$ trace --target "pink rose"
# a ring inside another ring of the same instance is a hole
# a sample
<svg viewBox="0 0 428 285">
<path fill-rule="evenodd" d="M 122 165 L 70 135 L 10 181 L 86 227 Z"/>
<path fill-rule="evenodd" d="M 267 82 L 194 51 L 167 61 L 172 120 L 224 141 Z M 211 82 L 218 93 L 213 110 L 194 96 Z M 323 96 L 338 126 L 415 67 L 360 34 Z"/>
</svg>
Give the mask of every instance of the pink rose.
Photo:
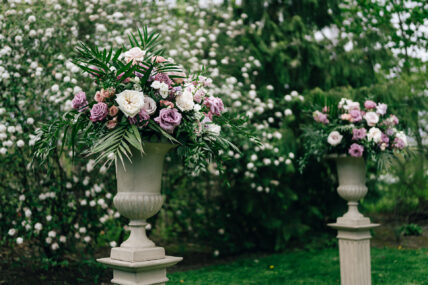
<svg viewBox="0 0 428 285">
<path fill-rule="evenodd" d="M 144 60 L 145 52 L 138 47 L 134 47 L 123 54 L 124 57 L 126 62 L 129 63 L 131 60 L 135 65 L 137 62 L 141 62 Z"/>
<path fill-rule="evenodd" d="M 118 107 L 117 107 L 114 105 L 110 107 L 109 110 L 109 115 L 112 117 L 116 116 L 119 110 Z"/>
<path fill-rule="evenodd" d="M 365 100 L 364 107 L 367 109 L 375 109 L 376 107 L 376 103 L 374 101 L 368 100 L 366 102 Z"/>
<path fill-rule="evenodd" d="M 172 77 L 172 80 L 177 84 L 181 84 L 183 83 L 186 76 L 187 75 L 183 72 L 167 72 L 166 74 L 171 77 Z M 180 76 L 178 77 L 173 77 L 175 76 Z"/>
<path fill-rule="evenodd" d="M 108 129 L 112 129 L 116 127 L 118 122 L 117 121 L 117 117 L 112 118 L 114 119 L 108 121 L 107 123 L 107 127 Z"/>
<path fill-rule="evenodd" d="M 103 102 L 104 101 L 104 97 L 100 91 L 97 91 L 94 97 L 94 100 L 99 103 L 99 102 Z"/>
<path fill-rule="evenodd" d="M 152 56 L 152 61 L 155 61 L 157 63 L 161 63 L 167 61 L 164 57 L 160 56 L 154 56 L 153 58 Z"/>
<path fill-rule="evenodd" d="M 352 120 L 352 116 L 351 115 L 346 113 L 347 114 L 343 114 L 340 116 L 341 120 L 350 121 Z"/>
</svg>

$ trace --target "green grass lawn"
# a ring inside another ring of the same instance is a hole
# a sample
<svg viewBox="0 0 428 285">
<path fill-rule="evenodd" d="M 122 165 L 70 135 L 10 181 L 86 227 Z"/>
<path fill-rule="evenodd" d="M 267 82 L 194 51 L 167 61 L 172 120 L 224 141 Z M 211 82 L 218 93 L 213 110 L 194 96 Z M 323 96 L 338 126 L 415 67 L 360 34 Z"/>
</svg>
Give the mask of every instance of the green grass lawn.
<svg viewBox="0 0 428 285">
<path fill-rule="evenodd" d="M 167 284 L 241 284 L 323 284 L 340 284 L 340 277 L 338 253 L 336 249 L 325 249 L 316 251 L 300 251 L 273 255 L 257 259 L 241 259 L 228 264 L 211 266 L 200 269 L 169 274 L 170 282 Z M 428 249 L 410 250 L 386 249 L 376 249 L 372 250 L 372 274 L 373 284 L 395 284 L 399 285 L 428 284 Z"/>
</svg>

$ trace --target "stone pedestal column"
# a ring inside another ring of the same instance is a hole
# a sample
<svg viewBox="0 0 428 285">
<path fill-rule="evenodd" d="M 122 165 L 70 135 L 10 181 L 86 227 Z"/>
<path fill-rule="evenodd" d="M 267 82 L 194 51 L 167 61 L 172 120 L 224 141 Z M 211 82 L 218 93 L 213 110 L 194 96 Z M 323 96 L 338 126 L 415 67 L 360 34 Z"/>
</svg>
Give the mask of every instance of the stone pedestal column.
<svg viewBox="0 0 428 285">
<path fill-rule="evenodd" d="M 370 230 L 380 225 L 371 223 L 369 218 L 363 216 L 358 210 L 358 201 L 366 195 L 367 191 L 365 184 L 365 164 L 363 159 L 344 156 L 336 157 L 339 182 L 338 192 L 341 197 L 348 201 L 348 210 L 344 216 L 338 218 L 336 222 L 327 225 L 338 230 L 338 234 L 340 262 L 341 282 L 342 285 L 371 285 L 371 270 L 370 241 L 371 237 Z"/>
<path fill-rule="evenodd" d="M 156 246 L 146 235 L 145 227 L 147 224 L 146 220 L 154 215 L 162 208 L 163 198 L 160 192 L 164 157 L 168 151 L 174 145 L 163 143 L 144 143 L 144 155 L 133 149 L 132 163 L 124 158 L 124 166 L 119 160 L 116 165 L 117 187 L 118 192 L 113 201 L 120 214 L 130 219 L 129 227 L 131 232 L 129 238 L 118 247 L 112 248 L 110 257 L 96 260 L 114 269 L 112 283 L 127 285 L 138 285 L 163 284 L 168 281 L 166 274 L 166 269 L 182 260 L 181 257 L 166 256 L 164 248 Z"/>
</svg>

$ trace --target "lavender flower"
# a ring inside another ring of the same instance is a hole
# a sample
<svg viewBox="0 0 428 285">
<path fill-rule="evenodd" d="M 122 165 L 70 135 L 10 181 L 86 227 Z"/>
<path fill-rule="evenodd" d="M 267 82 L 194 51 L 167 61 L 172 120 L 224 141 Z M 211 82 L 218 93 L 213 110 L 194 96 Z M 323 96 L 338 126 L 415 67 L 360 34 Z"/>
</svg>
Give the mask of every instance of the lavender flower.
<svg viewBox="0 0 428 285">
<path fill-rule="evenodd" d="M 365 128 L 361 128 L 359 129 L 353 129 L 353 135 L 352 140 L 357 140 L 364 139 L 366 136 L 367 132 Z"/>
<path fill-rule="evenodd" d="M 354 143 L 349 147 L 348 153 L 353 157 L 360 157 L 362 156 L 364 151 L 364 147 L 361 145 Z"/>
<path fill-rule="evenodd" d="M 94 104 L 90 112 L 90 120 L 93 122 L 101 121 L 105 119 L 108 113 L 108 107 L 106 103 L 100 102 L 101 103 Z"/>
<path fill-rule="evenodd" d="M 161 110 L 160 109 L 159 116 L 154 119 L 161 127 L 163 129 L 169 133 L 173 133 L 174 130 L 176 126 L 180 125 L 182 117 L 182 116 L 178 111 L 176 108 L 165 108 Z"/>
<path fill-rule="evenodd" d="M 76 92 L 75 96 L 72 101 L 72 107 L 80 112 L 82 112 L 87 109 L 88 101 L 87 101 L 85 92 L 81 91 L 77 93 Z"/>
</svg>

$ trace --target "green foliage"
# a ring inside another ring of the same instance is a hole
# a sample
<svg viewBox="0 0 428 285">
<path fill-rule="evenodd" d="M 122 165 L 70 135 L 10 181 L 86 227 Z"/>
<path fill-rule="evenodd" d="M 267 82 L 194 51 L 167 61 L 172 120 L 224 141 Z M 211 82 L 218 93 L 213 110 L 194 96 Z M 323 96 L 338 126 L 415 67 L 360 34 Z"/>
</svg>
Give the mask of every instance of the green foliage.
<svg viewBox="0 0 428 285">
<path fill-rule="evenodd" d="M 385 102 L 413 139 L 416 156 L 398 156 L 388 174 L 379 173 L 372 164 L 368 164 L 367 183 L 369 191 L 362 204 L 362 211 L 395 213 L 395 217 L 409 218 L 408 224 L 426 210 L 428 193 L 426 136 L 427 130 L 426 63 L 413 55 L 413 44 L 426 51 L 426 40 L 416 32 L 426 14 L 426 3 L 417 0 L 412 8 L 394 1 L 378 2 L 357 1 L 351 3 L 337 0 L 243 1 L 243 6 L 199 8 L 193 1 L 178 1 L 175 8 L 156 2 L 126 0 L 101 2 L 61 1 L 60 6 L 38 0 L 32 5 L 20 3 L 0 5 L 0 58 L 0 124 L 16 128 L 15 132 L 4 131 L 6 138 L 1 138 L 0 207 L 0 245 L 18 251 L 29 245 L 38 252 L 37 259 L 62 260 L 70 253 L 85 256 L 113 242 L 120 243 L 127 234 L 123 229 L 128 220 L 119 217 L 112 203 L 116 188 L 114 170 L 94 165 L 92 159 L 76 155 L 72 164 L 69 158 L 74 146 L 76 154 L 95 143 L 104 132 L 83 124 L 76 129 L 87 129 L 73 144 L 69 137 L 76 127 L 61 120 L 61 114 L 67 109 L 77 84 L 92 97 L 96 92 L 93 81 L 77 74 L 75 62 L 84 67 L 89 74 L 103 76 L 104 88 L 115 86 L 120 90 L 127 84 L 116 80 L 116 76 L 131 69 L 124 64 L 115 64 L 129 30 L 147 25 L 166 39 L 153 49 L 153 54 L 164 50 L 187 70 L 199 72 L 203 63 L 206 75 L 213 78 L 215 96 L 222 96 L 232 120 L 247 116 L 250 133 L 257 136 L 260 143 L 249 140 L 246 134 L 232 136 L 231 143 L 244 146 L 239 150 L 222 151 L 223 142 L 219 141 L 214 150 L 224 162 L 224 176 L 219 176 L 219 165 L 206 162 L 206 141 L 195 141 L 195 152 L 191 153 L 185 148 L 177 148 L 177 153 L 184 155 L 190 168 L 209 170 L 197 178 L 184 171 L 176 154 L 166 158 L 163 188 L 165 202 L 160 214 L 150 220 L 152 227 L 151 238 L 159 244 L 179 241 L 203 244 L 223 255 L 250 250 L 280 250 L 306 241 L 326 230 L 325 224 L 343 214 L 346 205 L 336 192 L 337 181 L 333 164 L 324 160 L 311 162 L 300 175 L 297 159 L 304 156 L 303 125 L 312 119 L 308 107 L 329 105 L 332 110 L 342 96 L 358 100 L 365 98 Z M 396 272 L 394 265 L 411 270 L 420 255 L 405 264 L 393 263 L 402 256 L 385 254 L 384 270 L 375 271 L 374 280 L 389 283 L 409 275 L 385 277 L 384 272 Z M 41 136 L 37 143 L 34 137 L 37 128 L 46 129 L 42 122 L 53 122 L 60 118 L 49 132 L 53 136 Z M 45 147 L 52 156 L 39 156 L 30 169 L 31 152 Z M 149 37 L 142 29 L 130 38 L 138 44 L 147 43 Z M 403 15 L 401 27 L 391 22 L 397 11 Z M 310 142 L 316 150 L 320 137 L 315 134 Z M 57 234 L 49 244 L 46 239 L 52 230 Z M 16 244 L 18 236 L 24 238 L 24 245 Z M 30 14 L 36 15 L 36 22 L 28 22 Z M 37 223 L 44 225 L 41 231 L 34 230 Z M 55 145 L 58 140 L 72 148 Z M 60 235 L 68 238 L 64 244 L 59 241 Z M 18 147 L 18 140 L 23 140 L 26 146 Z M 240 130 L 223 130 L 229 135 Z M 8 234 L 10 229 L 17 230 L 14 236 Z M 70 52 L 77 45 L 81 51 Z M 39 166 L 45 159 L 48 167 Z M 84 62 L 77 62 L 80 53 Z M 51 249 L 56 242 L 60 249 Z"/>
<path fill-rule="evenodd" d="M 253 256 L 236 260 L 230 263 L 205 267 L 200 269 L 174 273 L 168 275 L 172 284 L 201 284 L 205 283 L 226 284 L 315 284 L 335 284 L 340 282 L 339 258 L 336 249 L 323 249 L 315 252 L 297 251 L 261 257 Z M 428 260 L 426 250 L 372 249 L 372 276 L 374 284 L 392 284 L 396 285 L 407 284 L 416 284 L 421 285 L 426 283 L 426 268 L 425 264 Z"/>
<path fill-rule="evenodd" d="M 408 224 L 401 226 L 399 232 L 405 236 L 419 236 L 421 235 L 423 230 L 422 229 L 419 225 L 415 224 Z"/>
</svg>

